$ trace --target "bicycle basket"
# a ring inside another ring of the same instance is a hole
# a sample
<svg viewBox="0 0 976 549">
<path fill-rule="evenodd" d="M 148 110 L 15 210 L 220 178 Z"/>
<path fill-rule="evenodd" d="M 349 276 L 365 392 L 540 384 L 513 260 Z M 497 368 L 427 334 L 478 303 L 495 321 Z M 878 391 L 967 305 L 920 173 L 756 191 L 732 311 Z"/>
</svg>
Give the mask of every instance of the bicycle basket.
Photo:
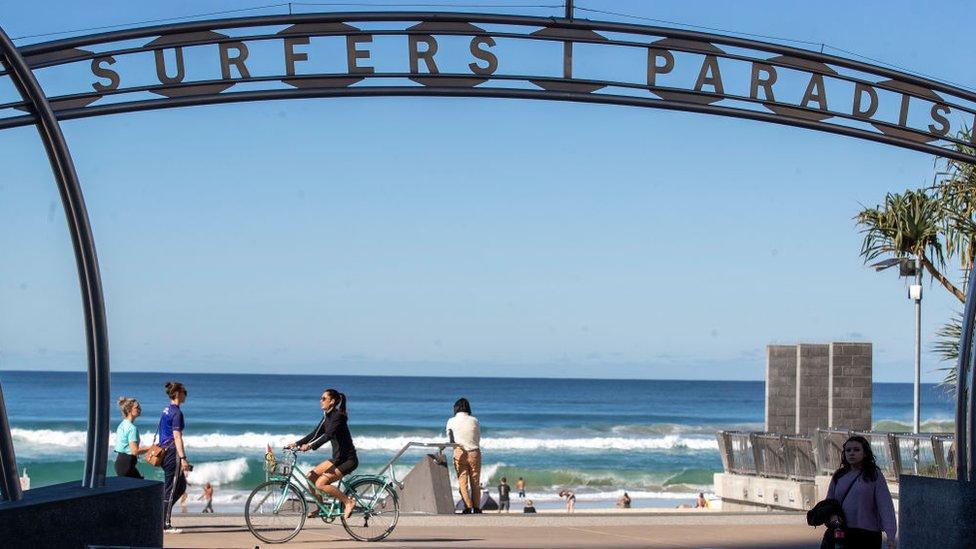
<svg viewBox="0 0 976 549">
<path fill-rule="evenodd" d="M 285 452 L 277 457 L 274 461 L 265 460 L 265 470 L 268 476 L 289 476 L 294 465 L 295 455 L 289 452 Z"/>
</svg>

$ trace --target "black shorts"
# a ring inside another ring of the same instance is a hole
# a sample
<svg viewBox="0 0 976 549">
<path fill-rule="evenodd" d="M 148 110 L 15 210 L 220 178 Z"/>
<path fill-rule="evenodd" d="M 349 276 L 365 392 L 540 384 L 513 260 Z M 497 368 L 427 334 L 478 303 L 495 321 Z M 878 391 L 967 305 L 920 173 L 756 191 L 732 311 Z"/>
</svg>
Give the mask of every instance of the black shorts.
<svg viewBox="0 0 976 549">
<path fill-rule="evenodd" d="M 117 476 L 142 479 L 144 478 L 136 467 L 138 460 L 137 456 L 123 453 L 117 453 L 117 457 L 115 463 L 115 469 Z"/>
<path fill-rule="evenodd" d="M 352 455 L 343 460 L 340 458 L 336 458 L 333 462 L 334 467 L 340 471 L 344 476 L 349 474 L 358 467 L 358 459 L 356 455 Z"/>
</svg>

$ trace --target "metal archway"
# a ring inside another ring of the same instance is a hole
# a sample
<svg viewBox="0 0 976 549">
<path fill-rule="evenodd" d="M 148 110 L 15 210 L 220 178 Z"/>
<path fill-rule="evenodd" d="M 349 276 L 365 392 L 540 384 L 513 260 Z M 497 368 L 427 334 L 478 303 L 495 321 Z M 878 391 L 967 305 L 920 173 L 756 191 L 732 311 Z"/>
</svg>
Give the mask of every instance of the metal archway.
<svg viewBox="0 0 976 549">
<path fill-rule="evenodd" d="M 90 402 L 84 486 L 102 486 L 107 457 L 109 398 L 108 338 L 96 253 L 78 179 L 58 123 L 65 120 L 177 107 L 251 101 L 331 97 L 417 96 L 533 99 L 620 105 L 704 113 L 799 127 L 853 137 L 976 164 L 973 143 L 958 138 L 960 130 L 976 125 L 976 92 L 854 60 L 764 42 L 679 29 L 574 19 L 569 1 L 564 19 L 492 14 L 417 12 L 363 12 L 266 16 L 189 22 L 94 34 L 16 48 L 0 29 L 4 75 L 13 78 L 22 100 L 0 103 L 0 129 L 36 125 L 46 146 L 68 216 L 85 306 Z M 971 479 L 976 461 L 974 437 L 971 347 L 976 320 L 975 277 L 971 277 L 959 367 L 960 388 L 956 412 L 960 478 Z M 528 73 L 504 70 L 502 42 L 540 48 L 539 58 L 552 61 L 551 68 Z M 90 77 L 77 89 L 47 97 L 35 79 L 34 71 L 70 71 L 87 66 Z M 635 74 L 608 77 L 596 67 L 587 72 L 577 55 L 604 55 L 610 51 L 623 52 Z M 398 44 L 400 70 L 382 71 L 373 66 L 373 39 Z M 345 50 L 344 59 L 315 66 L 309 46 L 313 41 L 334 41 Z M 207 65 L 213 74 L 188 80 L 186 49 L 212 56 Z M 256 69 L 253 48 L 281 48 L 277 69 Z M 122 71 L 123 66 L 135 67 L 141 58 L 156 70 Z M 441 49 L 466 44 L 446 59 Z M 737 70 L 743 86 L 726 78 Z"/>
</svg>

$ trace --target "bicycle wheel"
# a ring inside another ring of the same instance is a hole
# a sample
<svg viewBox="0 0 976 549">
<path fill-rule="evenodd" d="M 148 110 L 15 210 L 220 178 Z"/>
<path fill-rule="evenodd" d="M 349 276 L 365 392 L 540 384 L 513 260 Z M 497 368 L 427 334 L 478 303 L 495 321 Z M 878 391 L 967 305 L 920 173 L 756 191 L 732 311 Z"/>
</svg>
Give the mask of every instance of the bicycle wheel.
<svg viewBox="0 0 976 549">
<path fill-rule="evenodd" d="M 255 488 L 248 498 L 245 507 L 245 517 L 248 528 L 252 534 L 260 540 L 267 543 L 283 543 L 292 539 L 302 530 L 307 514 L 307 504 L 297 487 L 285 481 L 273 480 L 264 483 Z"/>
<path fill-rule="evenodd" d="M 355 483 L 346 490 L 346 495 L 355 499 L 356 503 L 354 511 L 349 519 L 342 518 L 342 522 L 345 529 L 354 539 L 361 541 L 378 541 L 387 537 L 394 529 L 397 523 L 399 515 L 399 507 L 397 495 L 389 485 L 374 479 L 366 479 Z"/>
</svg>

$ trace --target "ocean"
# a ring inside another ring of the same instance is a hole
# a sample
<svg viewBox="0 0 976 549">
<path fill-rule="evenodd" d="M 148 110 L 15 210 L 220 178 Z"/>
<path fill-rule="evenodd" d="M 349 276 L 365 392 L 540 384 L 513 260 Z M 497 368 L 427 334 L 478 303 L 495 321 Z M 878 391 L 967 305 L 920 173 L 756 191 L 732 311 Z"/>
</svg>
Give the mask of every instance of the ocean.
<svg viewBox="0 0 976 549">
<path fill-rule="evenodd" d="M 322 416 L 317 403 L 324 388 L 333 387 L 347 393 L 351 429 L 360 457 L 359 473 L 378 470 L 408 441 L 444 441 L 444 427 L 457 397 L 466 396 L 482 425 L 483 481 L 494 491 L 501 477 L 526 479 L 528 497 L 542 507 L 559 506 L 558 490 L 569 487 L 577 493 L 578 507 L 607 507 L 626 490 L 638 506 L 670 507 L 691 501 L 699 491 L 711 492 L 712 475 L 722 469 L 714 432 L 721 429 L 759 430 L 763 428 L 764 383 L 751 381 L 703 381 L 410 377 L 112 373 L 112 396 L 133 396 L 141 401 L 144 415 L 137 420 L 144 446 L 152 442 L 161 409 L 167 404 L 162 385 L 171 379 L 183 382 L 188 389 L 185 438 L 188 455 L 196 467 L 190 475 L 190 511 L 199 510 L 202 503 L 195 500 L 205 482 L 214 484 L 217 511 L 240 512 L 248 491 L 264 479 L 263 458 L 267 443 L 279 448 L 310 431 Z M 28 472 L 32 487 L 77 480 L 82 476 L 87 410 L 86 375 L 81 372 L 0 371 L 19 468 Z M 912 412 L 911 383 L 875 383 L 873 422 L 877 430 L 910 431 Z M 955 404 L 936 385 L 923 385 L 922 412 L 926 431 L 951 431 Z M 308 466 L 328 457 L 328 444 L 316 453 L 302 455 L 299 462 Z M 425 453 L 419 450 L 400 462 L 400 477 Z M 139 463 L 143 476 L 161 479 L 161 470 Z M 113 406 L 112 436 L 121 416 Z M 109 474 L 113 474 L 114 453 L 110 453 Z"/>
</svg>

